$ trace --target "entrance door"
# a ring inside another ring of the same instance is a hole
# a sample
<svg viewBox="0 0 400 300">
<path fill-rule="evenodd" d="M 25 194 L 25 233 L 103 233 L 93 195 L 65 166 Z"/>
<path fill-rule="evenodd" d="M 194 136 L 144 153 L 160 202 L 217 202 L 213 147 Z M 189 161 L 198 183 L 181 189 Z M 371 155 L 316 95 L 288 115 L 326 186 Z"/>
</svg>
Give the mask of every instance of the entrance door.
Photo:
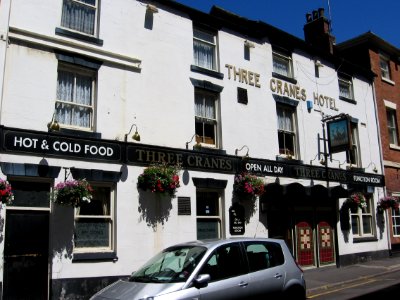
<svg viewBox="0 0 400 300">
<path fill-rule="evenodd" d="M 297 257 L 297 261 L 301 266 L 305 267 L 310 266 L 314 266 L 315 264 L 314 245 L 314 241 L 312 223 L 307 221 L 300 221 L 296 223 L 295 233 L 296 231 L 296 238 L 297 252 L 296 250 Z"/>
<path fill-rule="evenodd" d="M 44 211 L 24 210 L 14 210 L 8 209 L 6 213 L 6 222 L 4 256 L 4 277 L 3 300 L 21 300 L 23 299 L 40 300 L 48 299 L 48 284 L 49 280 L 48 273 L 49 239 L 49 213 Z"/>
<path fill-rule="evenodd" d="M 334 255 L 334 234 L 332 228 L 329 223 L 324 221 L 320 221 L 317 226 L 318 232 L 318 245 L 319 263 L 322 265 L 331 264 L 335 262 Z"/>
</svg>

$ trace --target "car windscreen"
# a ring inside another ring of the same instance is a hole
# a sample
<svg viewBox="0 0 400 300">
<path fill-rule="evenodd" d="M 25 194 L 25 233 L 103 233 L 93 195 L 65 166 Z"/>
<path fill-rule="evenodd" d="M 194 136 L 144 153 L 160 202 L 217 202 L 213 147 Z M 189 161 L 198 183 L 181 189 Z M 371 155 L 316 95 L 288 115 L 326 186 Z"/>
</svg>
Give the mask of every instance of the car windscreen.
<svg viewBox="0 0 400 300">
<path fill-rule="evenodd" d="M 137 271 L 133 273 L 129 280 L 135 282 L 167 283 L 178 282 L 185 282 L 191 274 L 206 252 L 208 248 L 197 246 L 174 246 L 164 250 L 152 258 Z"/>
</svg>

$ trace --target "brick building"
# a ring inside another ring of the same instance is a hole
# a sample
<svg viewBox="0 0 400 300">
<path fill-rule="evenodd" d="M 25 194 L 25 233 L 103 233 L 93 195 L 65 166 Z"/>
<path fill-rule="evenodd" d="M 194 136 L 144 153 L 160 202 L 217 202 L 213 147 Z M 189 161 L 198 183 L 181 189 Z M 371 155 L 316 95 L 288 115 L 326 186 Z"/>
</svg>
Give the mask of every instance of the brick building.
<svg viewBox="0 0 400 300">
<path fill-rule="evenodd" d="M 388 42 L 371 32 L 368 32 L 359 36 L 337 45 L 337 49 L 348 58 L 357 63 L 371 69 L 376 75 L 374 82 L 374 86 L 379 119 L 379 123 L 384 169 L 386 180 L 386 196 L 400 197 L 400 153 L 399 130 L 398 124 L 400 119 L 400 50 Z M 400 212 L 397 210 L 388 210 L 388 215 L 390 222 L 390 246 L 393 254 L 400 253 Z"/>
</svg>

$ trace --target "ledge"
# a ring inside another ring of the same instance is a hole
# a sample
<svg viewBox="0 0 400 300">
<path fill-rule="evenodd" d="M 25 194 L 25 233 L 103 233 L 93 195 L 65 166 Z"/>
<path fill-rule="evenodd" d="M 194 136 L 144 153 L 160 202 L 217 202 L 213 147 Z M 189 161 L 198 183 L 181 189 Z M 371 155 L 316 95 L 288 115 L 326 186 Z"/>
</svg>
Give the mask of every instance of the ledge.
<svg viewBox="0 0 400 300">
<path fill-rule="evenodd" d="M 272 76 L 275 78 L 281 79 L 289 82 L 293 84 L 297 84 L 297 80 L 291 77 L 289 77 L 279 74 L 275 72 L 272 72 Z"/>
<path fill-rule="evenodd" d="M 103 45 L 103 40 L 100 39 L 95 37 L 89 36 L 75 32 L 67 30 L 68 29 L 58 28 L 58 26 L 55 30 L 55 34 L 60 35 L 71 38 L 79 40 L 86 42 L 95 44 L 101 46 Z"/>
<path fill-rule="evenodd" d="M 224 78 L 224 74 L 219 72 L 203 68 L 195 65 L 191 65 L 190 70 L 191 68 L 191 71 L 203 74 L 220 79 L 222 79 Z"/>
<path fill-rule="evenodd" d="M 91 253 L 73 253 L 73 257 L 72 261 L 74 262 L 89 261 L 99 261 L 97 260 L 106 261 L 115 261 L 119 260 L 115 252 L 93 252 Z"/>
<path fill-rule="evenodd" d="M 353 104 L 357 104 L 357 101 L 353 99 L 348 98 L 341 96 L 339 96 L 339 99 L 346 102 Z"/>
</svg>

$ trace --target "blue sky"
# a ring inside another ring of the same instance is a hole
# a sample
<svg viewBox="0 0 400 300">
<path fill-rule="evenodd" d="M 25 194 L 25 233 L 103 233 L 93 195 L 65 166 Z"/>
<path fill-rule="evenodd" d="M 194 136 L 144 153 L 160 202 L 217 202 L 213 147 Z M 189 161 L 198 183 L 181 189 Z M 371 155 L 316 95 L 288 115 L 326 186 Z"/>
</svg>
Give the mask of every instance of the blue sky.
<svg viewBox="0 0 400 300">
<path fill-rule="evenodd" d="M 339 43 L 370 31 L 396 47 L 400 48 L 400 0 L 292 0 L 175 0 L 186 5 L 208 13 L 213 5 L 215 5 L 246 18 L 254 20 L 259 20 L 269 24 L 300 38 L 304 40 L 303 28 L 306 20 L 305 14 L 321 7 L 325 9 L 325 15 L 329 18 L 329 10 L 332 22 L 332 33 L 336 38 L 336 42 Z"/>
</svg>

